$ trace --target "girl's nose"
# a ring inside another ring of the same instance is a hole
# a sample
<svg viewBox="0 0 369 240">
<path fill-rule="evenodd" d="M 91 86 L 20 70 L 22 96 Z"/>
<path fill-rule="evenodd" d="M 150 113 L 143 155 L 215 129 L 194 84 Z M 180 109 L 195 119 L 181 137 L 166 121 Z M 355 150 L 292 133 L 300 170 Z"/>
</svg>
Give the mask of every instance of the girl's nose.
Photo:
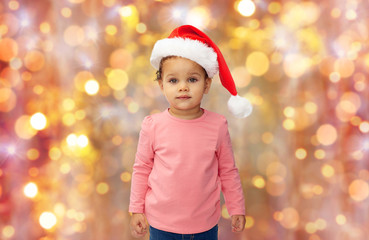
<svg viewBox="0 0 369 240">
<path fill-rule="evenodd" d="M 183 83 L 180 83 L 179 87 L 179 91 L 188 91 L 189 90 L 186 82 L 181 82 Z"/>
</svg>

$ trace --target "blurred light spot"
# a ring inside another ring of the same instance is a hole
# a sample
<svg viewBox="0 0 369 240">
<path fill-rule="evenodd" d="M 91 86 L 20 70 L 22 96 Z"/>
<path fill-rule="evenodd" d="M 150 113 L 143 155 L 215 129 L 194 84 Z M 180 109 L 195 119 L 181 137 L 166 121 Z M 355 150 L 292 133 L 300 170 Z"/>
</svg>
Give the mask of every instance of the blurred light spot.
<svg viewBox="0 0 369 240">
<path fill-rule="evenodd" d="M 121 180 L 126 183 L 130 182 L 131 180 L 131 173 L 127 172 L 123 172 L 120 176 Z"/>
<path fill-rule="evenodd" d="M 131 101 L 128 106 L 128 110 L 130 113 L 134 113 L 138 112 L 139 108 L 139 104 L 133 101 Z"/>
<path fill-rule="evenodd" d="M 78 72 L 74 78 L 74 82 L 76 87 L 79 91 L 83 92 L 85 91 L 84 87 L 86 82 L 92 79 L 95 79 L 91 72 L 85 71 L 80 71 L 82 72 Z"/>
<path fill-rule="evenodd" d="M 359 126 L 359 130 L 363 133 L 368 133 L 369 131 L 369 123 L 368 121 L 364 121 L 362 122 L 361 122 Z"/>
<path fill-rule="evenodd" d="M 54 160 L 58 160 L 62 155 L 62 153 L 60 149 L 56 147 L 53 147 L 49 149 L 49 153 L 48 154 L 50 158 L 50 159 Z"/>
<path fill-rule="evenodd" d="M 13 226 L 9 225 L 5 225 L 2 230 L 2 234 L 5 239 L 7 238 L 10 239 L 14 236 L 15 232 L 15 230 Z"/>
<path fill-rule="evenodd" d="M 32 182 L 30 182 L 24 187 L 23 191 L 25 196 L 29 198 L 34 198 L 38 193 L 38 188 L 36 184 Z"/>
<path fill-rule="evenodd" d="M 293 229 L 298 225 L 299 221 L 299 214 L 295 208 L 289 207 L 287 208 L 286 208 L 281 211 L 282 217 L 280 223 L 284 228 L 289 229 Z"/>
<path fill-rule="evenodd" d="M 44 67 L 45 63 L 45 61 L 44 54 L 39 51 L 36 50 L 28 52 L 24 58 L 24 63 L 26 68 L 33 72 L 39 71 Z"/>
<path fill-rule="evenodd" d="M 266 183 L 265 182 L 264 178 L 262 176 L 258 175 L 257 175 L 252 178 L 252 182 L 255 187 L 260 189 L 264 188 Z"/>
<path fill-rule="evenodd" d="M 70 8 L 65 7 L 61 9 L 61 15 L 66 18 L 70 18 L 72 14 L 72 12 Z"/>
<path fill-rule="evenodd" d="M 355 71 L 355 67 L 354 63 L 350 60 L 348 59 L 340 58 L 335 61 L 334 66 L 335 71 L 338 73 L 341 78 L 347 78 L 351 76 L 354 72 Z"/>
<path fill-rule="evenodd" d="M 63 163 L 60 167 L 60 172 L 63 174 L 68 174 L 70 172 L 71 168 L 70 164 L 68 163 Z"/>
<path fill-rule="evenodd" d="M 112 138 L 112 142 L 114 145 L 119 146 L 121 143 L 122 145 L 123 140 L 121 136 L 117 135 Z"/>
<path fill-rule="evenodd" d="M 66 209 L 65 205 L 62 203 L 56 203 L 54 207 L 54 211 L 57 216 L 59 217 L 63 217 L 65 215 Z"/>
<path fill-rule="evenodd" d="M 321 172 L 324 177 L 329 178 L 333 176 L 334 176 L 335 172 L 334 168 L 330 165 L 328 164 L 324 164 L 321 169 Z"/>
<path fill-rule="evenodd" d="M 241 0 L 237 5 L 237 11 L 243 16 L 248 17 L 254 14 L 256 9 L 256 7 L 254 3 L 250 0 Z"/>
<path fill-rule="evenodd" d="M 285 58 L 284 62 L 283 63 L 283 68 L 286 74 L 287 75 L 292 78 L 299 78 L 309 70 L 311 66 L 311 62 L 310 58 L 308 58 L 300 54 L 295 53 L 297 54 L 288 54 Z"/>
<path fill-rule="evenodd" d="M 274 176 L 269 177 L 266 185 L 266 189 L 268 193 L 272 196 L 281 196 L 285 192 L 286 186 L 283 177 L 276 175 L 272 175 Z"/>
<path fill-rule="evenodd" d="M 332 9 L 331 12 L 331 17 L 334 18 L 339 18 L 341 15 L 341 10 L 338 8 L 336 7 Z"/>
<path fill-rule="evenodd" d="M 115 25 L 107 25 L 105 28 L 105 32 L 109 35 L 113 36 L 116 35 L 117 31 L 117 29 Z"/>
<path fill-rule="evenodd" d="M 12 89 L 5 87 L 4 88 L 0 87 L 0 112 L 9 112 L 15 108 L 16 104 L 16 99 L 17 101 L 16 95 L 13 91 Z"/>
<path fill-rule="evenodd" d="M 82 44 L 85 39 L 85 34 L 84 29 L 76 25 L 70 25 L 64 32 L 64 40 L 68 45 L 72 46 L 76 46 Z"/>
<path fill-rule="evenodd" d="M 49 23 L 48 22 L 44 22 L 40 24 L 40 31 L 45 34 L 49 33 L 51 28 Z"/>
<path fill-rule="evenodd" d="M 16 86 L 20 83 L 21 80 L 20 75 L 18 70 L 8 67 L 4 67 L 0 74 L 0 79 L 2 86 L 8 88 Z M 0 101 L 2 101 L 1 98 L 1 94 L 0 97 Z"/>
<path fill-rule="evenodd" d="M 312 114 L 316 113 L 318 108 L 316 104 L 313 102 L 308 102 L 304 104 L 304 108 L 305 110 L 308 114 Z"/>
<path fill-rule="evenodd" d="M 68 145 L 71 146 L 76 146 L 77 144 L 77 139 L 78 139 L 76 134 L 71 134 L 67 136 L 66 140 Z"/>
<path fill-rule="evenodd" d="M 323 218 L 319 218 L 315 221 L 315 225 L 317 226 L 317 229 L 322 231 L 323 230 L 327 227 L 327 223 L 326 220 L 322 219 Z"/>
<path fill-rule="evenodd" d="M 245 229 L 249 229 L 253 227 L 254 225 L 254 218 L 251 216 L 246 216 L 246 220 Z"/>
<path fill-rule="evenodd" d="M 86 136 L 82 134 L 83 135 L 78 136 L 77 141 L 77 145 L 83 148 L 87 146 L 89 142 L 89 139 L 86 137 L 88 136 Z"/>
<path fill-rule="evenodd" d="M 324 191 L 323 187 L 319 185 L 314 185 L 312 190 L 315 195 L 321 195 Z"/>
<path fill-rule="evenodd" d="M 268 165 L 266 170 L 266 174 L 268 177 L 279 176 L 283 178 L 286 176 L 287 170 L 285 166 L 281 163 L 276 161 L 269 164 Z"/>
<path fill-rule="evenodd" d="M 306 158 L 307 154 L 306 150 L 303 148 L 298 148 L 295 153 L 296 158 L 302 160 Z"/>
<path fill-rule="evenodd" d="M 310 234 L 312 234 L 316 232 L 317 230 L 316 224 L 313 222 L 308 222 L 305 226 L 305 231 Z"/>
<path fill-rule="evenodd" d="M 76 118 L 74 114 L 72 113 L 67 113 L 63 115 L 62 120 L 63 124 L 67 126 L 73 126 L 71 125 L 75 124 L 76 120 Z"/>
<path fill-rule="evenodd" d="M 69 98 L 65 98 L 62 103 L 62 105 L 65 111 L 70 111 L 74 109 L 75 107 L 75 103 L 73 99 Z"/>
<path fill-rule="evenodd" d="M 268 11 L 272 14 L 276 14 L 280 12 L 282 7 L 280 3 L 278 2 L 273 2 L 275 1 L 271 2 L 268 6 Z"/>
<path fill-rule="evenodd" d="M 86 116 L 86 112 L 83 110 L 79 110 L 75 112 L 75 118 L 78 120 L 83 120 Z"/>
<path fill-rule="evenodd" d="M 39 220 L 39 222 L 42 228 L 46 229 L 50 229 L 54 227 L 57 223 L 57 219 L 55 215 L 53 213 L 49 212 L 44 212 L 40 215 Z"/>
<path fill-rule="evenodd" d="M 27 153 L 27 158 L 30 160 L 35 160 L 39 158 L 40 154 L 38 150 L 34 148 L 32 148 L 28 150 Z"/>
<path fill-rule="evenodd" d="M 0 39 L 0 60 L 3 61 L 8 62 L 13 58 L 17 56 L 18 52 L 18 45 L 16 41 L 10 38 L 2 38 L 4 39 Z"/>
<path fill-rule="evenodd" d="M 350 185 L 349 186 L 349 191 L 350 197 L 354 200 L 358 202 L 365 200 L 369 195 L 369 187 L 368 183 L 360 179 L 358 179 L 353 181 L 352 181 Z"/>
<path fill-rule="evenodd" d="M 337 72 L 332 72 L 329 76 L 329 78 L 331 82 L 336 83 L 340 81 L 341 79 L 341 77 L 339 73 Z"/>
<path fill-rule="evenodd" d="M 18 137 L 24 139 L 29 139 L 33 137 L 37 132 L 32 126 L 30 122 L 30 117 L 26 115 L 23 115 L 16 120 L 15 127 L 15 131 Z"/>
<path fill-rule="evenodd" d="M 320 160 L 325 158 L 326 154 L 324 150 L 322 149 L 317 149 L 314 153 L 315 158 Z"/>
<path fill-rule="evenodd" d="M 137 32 L 141 34 L 143 34 L 147 31 L 147 27 L 146 24 L 142 23 L 138 23 L 140 24 L 137 24 L 136 29 Z"/>
<path fill-rule="evenodd" d="M 316 133 L 318 142 L 326 146 L 333 144 L 337 139 L 337 131 L 335 127 L 329 124 L 322 124 L 318 129 Z"/>
<path fill-rule="evenodd" d="M 344 225 L 346 222 L 346 217 L 344 215 L 340 214 L 339 213 L 336 217 L 336 221 L 338 225 Z"/>
<path fill-rule="evenodd" d="M 237 68 L 233 69 L 232 74 L 233 77 L 237 88 L 242 88 L 248 86 L 251 80 L 251 77 L 249 73 L 245 67 L 235 67 Z"/>
<path fill-rule="evenodd" d="M 186 17 L 186 23 L 192 25 L 201 29 L 206 28 L 209 24 L 211 17 L 210 11 L 209 8 L 200 6 L 199 6 L 191 9 L 188 13 Z"/>
<path fill-rule="evenodd" d="M 295 109 L 292 107 L 289 106 L 285 108 L 283 112 L 286 117 L 291 118 L 295 116 Z"/>
<path fill-rule="evenodd" d="M 36 85 L 35 87 L 34 85 L 33 92 L 36 93 L 37 95 L 41 95 L 44 91 L 44 87 L 41 85 Z"/>
<path fill-rule="evenodd" d="M 261 76 L 267 72 L 269 68 L 269 60 L 265 53 L 256 51 L 248 55 L 246 62 L 246 67 L 248 72 L 253 75 L 256 76 Z"/>
<path fill-rule="evenodd" d="M 99 183 L 96 187 L 96 190 L 98 194 L 102 195 L 106 194 L 109 190 L 109 185 L 107 183 L 103 182 Z"/>
<path fill-rule="evenodd" d="M 130 52 L 125 49 L 117 49 L 110 55 L 109 62 L 112 68 L 116 69 L 120 69 L 124 70 L 129 68 L 131 66 L 133 59 L 133 58 Z"/>
<path fill-rule="evenodd" d="M 133 14 L 133 10 L 132 10 L 131 6 L 123 6 L 125 7 L 121 7 L 119 11 L 119 14 L 123 17 L 129 17 Z"/>
<path fill-rule="evenodd" d="M 357 18 L 357 14 L 355 10 L 351 9 L 350 9 L 346 11 L 345 16 L 347 20 L 355 20 Z"/>
<path fill-rule="evenodd" d="M 96 80 L 92 79 L 88 81 L 85 84 L 85 90 L 88 95 L 96 95 L 98 93 L 99 89 L 99 84 Z"/>
<path fill-rule="evenodd" d="M 16 147 L 13 145 L 8 145 L 10 146 L 6 147 L 7 153 L 10 155 L 14 155 L 16 152 Z"/>
<path fill-rule="evenodd" d="M 11 59 L 9 63 L 9 67 L 14 70 L 18 70 L 23 66 L 23 62 L 17 57 L 15 57 Z"/>
<path fill-rule="evenodd" d="M 265 144 L 269 144 L 273 142 L 274 138 L 273 134 L 269 132 L 266 132 L 262 134 L 262 140 Z"/>
<path fill-rule="evenodd" d="M 127 86 L 128 82 L 128 76 L 126 72 L 120 69 L 114 69 L 109 73 L 107 78 L 108 84 L 112 89 L 117 90 L 121 90 L 125 88 Z"/>
<path fill-rule="evenodd" d="M 31 177 L 35 177 L 38 176 L 39 172 L 39 169 L 37 167 L 33 167 L 31 168 L 30 168 L 28 172 Z"/>
<path fill-rule="evenodd" d="M 291 119 L 287 119 L 283 121 L 283 127 L 287 130 L 293 130 L 295 127 L 295 122 Z"/>
<path fill-rule="evenodd" d="M 221 214 L 224 219 L 229 219 L 230 217 L 229 213 L 225 204 L 223 204 L 221 210 Z"/>
<path fill-rule="evenodd" d="M 37 130 L 41 130 L 45 129 L 47 124 L 47 120 L 44 114 L 39 112 L 34 114 L 33 114 L 30 119 L 30 123 L 33 128 Z"/>
</svg>

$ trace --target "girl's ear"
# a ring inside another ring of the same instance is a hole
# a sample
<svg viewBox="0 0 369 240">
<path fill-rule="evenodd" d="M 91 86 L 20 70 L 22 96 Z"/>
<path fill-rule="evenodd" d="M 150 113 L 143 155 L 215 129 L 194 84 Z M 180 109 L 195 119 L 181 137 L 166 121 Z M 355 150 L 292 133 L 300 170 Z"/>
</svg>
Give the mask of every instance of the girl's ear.
<svg viewBox="0 0 369 240">
<path fill-rule="evenodd" d="M 211 78 L 206 78 L 205 81 L 205 87 L 204 92 L 206 95 L 209 91 L 211 86 L 212 80 Z"/>
</svg>

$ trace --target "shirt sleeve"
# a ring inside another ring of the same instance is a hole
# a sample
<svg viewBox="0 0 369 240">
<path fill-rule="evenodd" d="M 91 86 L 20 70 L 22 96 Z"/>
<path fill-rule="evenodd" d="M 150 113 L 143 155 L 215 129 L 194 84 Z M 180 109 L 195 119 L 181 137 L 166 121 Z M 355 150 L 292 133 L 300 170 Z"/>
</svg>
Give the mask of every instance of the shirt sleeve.
<svg viewBox="0 0 369 240">
<path fill-rule="evenodd" d="M 141 128 L 137 150 L 136 155 L 135 162 L 133 166 L 133 171 L 131 185 L 129 212 L 136 213 L 144 213 L 145 209 L 145 200 L 146 194 L 148 187 L 148 179 L 152 169 L 153 165 L 154 154 L 152 142 L 153 137 L 150 135 L 153 135 L 152 126 L 152 118 L 149 116 L 144 119 Z"/>
<path fill-rule="evenodd" d="M 230 137 L 228 129 L 228 125 L 226 120 L 224 117 L 224 121 L 221 126 L 219 131 L 219 143 L 217 153 L 219 163 L 219 167 L 218 172 L 221 182 L 222 190 L 225 200 L 226 205 L 230 216 L 237 215 L 245 215 L 245 201 L 242 187 L 238 170 L 235 164 L 234 156 Z"/>
</svg>

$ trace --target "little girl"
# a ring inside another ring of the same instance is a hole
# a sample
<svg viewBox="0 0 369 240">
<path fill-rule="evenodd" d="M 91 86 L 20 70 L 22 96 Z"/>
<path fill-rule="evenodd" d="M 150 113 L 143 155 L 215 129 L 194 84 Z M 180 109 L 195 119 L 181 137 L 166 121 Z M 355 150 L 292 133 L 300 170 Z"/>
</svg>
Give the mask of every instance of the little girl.
<svg viewBox="0 0 369 240">
<path fill-rule="evenodd" d="M 218 229 L 217 224 L 221 216 L 220 195 L 222 190 L 227 208 L 232 220 L 232 231 L 237 232 L 243 231 L 245 223 L 245 214 L 244 197 L 239 175 L 235 163 L 226 119 L 221 115 L 208 111 L 200 106 L 204 94 L 208 93 L 212 82 L 212 78 L 218 71 L 222 84 L 232 95 L 227 105 L 232 113 L 239 117 L 247 117 L 251 112 L 251 104 L 245 99 L 238 96 L 232 76 L 218 47 L 212 42 L 208 36 L 193 26 L 185 25 L 175 29 L 168 38 L 160 40 L 154 45 L 150 62 L 158 70 L 157 79 L 160 87 L 169 104 L 169 108 L 163 112 L 146 117 L 142 124 L 133 172 L 129 210 L 132 214 L 130 227 L 133 236 L 138 238 L 145 236 L 149 227 L 150 235 L 150 240 L 183 239 L 199 239 L 213 240 L 218 239 Z"/>
</svg>

